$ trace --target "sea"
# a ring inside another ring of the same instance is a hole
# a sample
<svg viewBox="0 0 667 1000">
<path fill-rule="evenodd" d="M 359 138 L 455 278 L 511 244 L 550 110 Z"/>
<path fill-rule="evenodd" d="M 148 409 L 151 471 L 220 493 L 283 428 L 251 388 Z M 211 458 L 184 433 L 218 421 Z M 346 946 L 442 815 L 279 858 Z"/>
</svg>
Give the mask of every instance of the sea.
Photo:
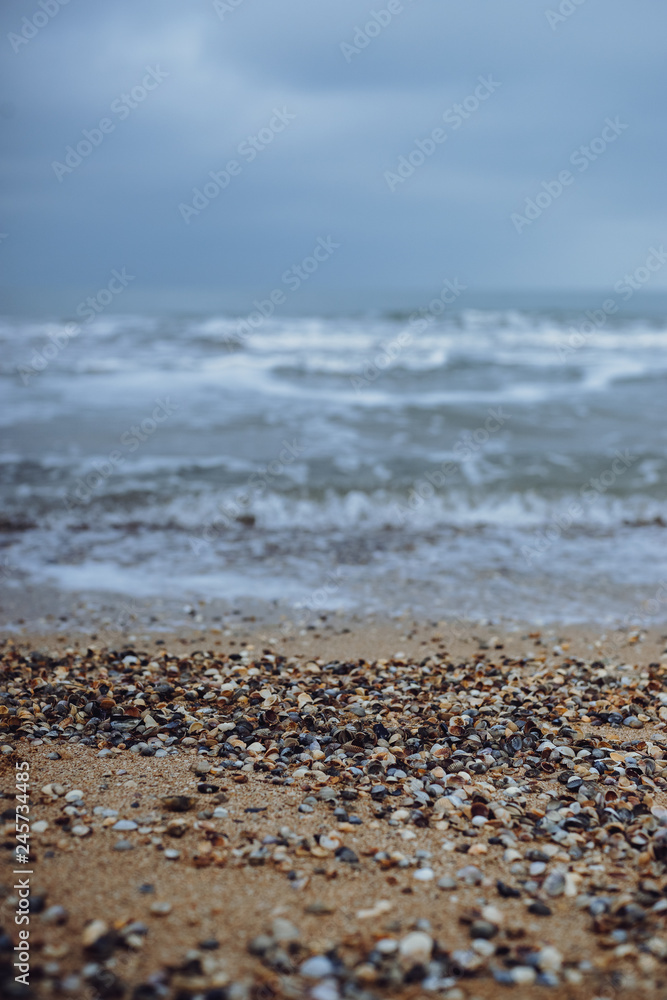
<svg viewBox="0 0 667 1000">
<path fill-rule="evenodd" d="M 667 310 L 624 306 L 615 296 L 590 296 L 589 305 L 470 307 L 461 295 L 451 306 L 438 297 L 405 310 L 301 315 L 97 315 L 83 319 L 7 317 L 0 321 L 2 405 L 0 413 L 0 586 L 14 597 L 41 587 L 94 600 L 103 593 L 188 608 L 214 601 L 268 608 L 304 627 L 328 612 L 407 614 L 438 620 L 590 622 L 646 627 L 667 621 Z"/>
</svg>

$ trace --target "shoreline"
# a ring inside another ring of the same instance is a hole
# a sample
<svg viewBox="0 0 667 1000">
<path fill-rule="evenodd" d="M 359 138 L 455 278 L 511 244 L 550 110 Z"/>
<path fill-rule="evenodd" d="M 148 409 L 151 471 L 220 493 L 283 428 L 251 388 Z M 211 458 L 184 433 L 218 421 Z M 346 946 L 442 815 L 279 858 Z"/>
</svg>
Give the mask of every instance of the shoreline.
<svg viewBox="0 0 667 1000">
<path fill-rule="evenodd" d="M 195 629 L 152 635 L 94 633 L 2 637 L 0 668 L 8 713 L 0 715 L 4 844 L 16 833 L 7 816 L 15 762 L 30 763 L 32 823 L 32 996 L 49 996 L 205 997 L 218 1000 L 374 998 L 440 996 L 453 1000 L 485 1000 L 509 994 L 587 1000 L 592 996 L 660 997 L 667 984 L 667 836 L 667 709 L 660 698 L 667 674 L 664 628 L 627 638 L 620 647 L 595 626 L 501 631 L 487 624 L 448 638 L 438 626 L 411 620 L 366 622 L 334 615 L 317 630 L 282 641 L 261 623 L 243 622 L 219 632 Z M 0 904 L 0 926 L 14 938 L 12 889 L 6 884 Z"/>
</svg>

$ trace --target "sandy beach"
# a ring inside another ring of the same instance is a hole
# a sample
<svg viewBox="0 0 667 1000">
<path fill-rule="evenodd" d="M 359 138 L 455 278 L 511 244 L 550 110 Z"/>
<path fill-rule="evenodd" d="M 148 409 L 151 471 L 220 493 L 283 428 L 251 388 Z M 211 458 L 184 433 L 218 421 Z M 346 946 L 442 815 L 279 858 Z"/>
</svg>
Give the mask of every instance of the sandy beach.
<svg viewBox="0 0 667 1000">
<path fill-rule="evenodd" d="M 3 989 L 6 996 L 271 998 L 442 997 L 459 1000 L 502 996 L 571 998 L 664 996 L 667 978 L 667 708 L 662 701 L 667 659 L 664 633 L 612 632 L 568 626 L 499 633 L 488 626 L 461 630 L 410 621 L 368 623 L 338 618 L 302 635 L 280 640 L 271 626 L 114 637 L 89 634 L 15 635 L 3 642 L 1 727 L 4 867 L 1 908 Z M 13 886 L 14 780 L 29 765 L 31 994 L 16 983 L 11 965 L 19 895 Z"/>
<path fill-rule="evenodd" d="M 667 1000 L 667 266 L 662 109 L 667 3 L 583 3 L 454 3 L 232 0 L 83 3 L 9 0 L 0 6 L 4 59 L 0 102 L 4 190 L 0 242 L 0 1000 Z"/>
</svg>

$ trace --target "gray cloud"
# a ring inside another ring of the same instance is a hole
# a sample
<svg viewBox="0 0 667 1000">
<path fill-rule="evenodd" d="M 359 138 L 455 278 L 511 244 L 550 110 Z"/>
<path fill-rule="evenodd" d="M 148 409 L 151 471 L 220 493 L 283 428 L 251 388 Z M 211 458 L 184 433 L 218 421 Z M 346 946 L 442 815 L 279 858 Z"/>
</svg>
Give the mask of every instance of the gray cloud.
<svg viewBox="0 0 667 1000">
<path fill-rule="evenodd" d="M 457 273 L 473 288 L 605 288 L 667 232 L 663 187 L 665 135 L 659 101 L 665 85 L 664 48 L 667 10 L 659 0 L 646 0 L 640 13 L 621 0 L 587 0 L 553 31 L 544 14 L 560 4 L 520 0 L 500 5 L 494 0 L 415 0 L 348 63 L 340 49 L 386 0 L 368 6 L 355 0 L 245 0 L 221 21 L 210 2 L 72 0 L 15 53 L 7 36 L 40 9 L 38 0 L 7 0 L 0 16 L 0 43 L 4 48 L 0 127 L 3 172 L 2 231 L 10 234 L 1 247 L 6 308 L 67 308 L 67 302 L 99 283 L 111 269 L 125 263 L 138 277 L 124 307 L 243 308 L 244 298 L 271 288 L 284 269 L 307 253 L 317 235 L 332 233 L 344 246 L 308 290 L 343 302 L 350 291 L 368 289 L 368 304 L 384 305 L 398 289 L 426 289 Z M 196 219 L 186 226 L 177 207 L 238 152 L 238 144 L 267 124 L 277 106 L 297 117 Z M 530 227 L 517 234 L 509 218 L 569 164 L 570 153 L 600 134 L 606 118 L 618 116 L 630 126 Z M 392 194 L 383 175 L 442 122 L 442 112 L 473 92 L 479 76 L 490 74 L 503 85 Z M 129 91 L 157 64 L 170 75 L 123 120 L 114 119 L 115 130 L 59 183 L 51 165 L 103 119 L 118 96 Z"/>
</svg>

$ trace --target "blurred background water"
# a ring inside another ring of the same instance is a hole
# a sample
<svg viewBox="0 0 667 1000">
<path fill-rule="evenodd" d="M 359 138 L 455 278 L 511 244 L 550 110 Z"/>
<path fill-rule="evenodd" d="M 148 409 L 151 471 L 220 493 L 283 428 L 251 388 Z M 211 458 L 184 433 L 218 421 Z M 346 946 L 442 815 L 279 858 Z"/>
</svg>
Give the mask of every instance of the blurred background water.
<svg viewBox="0 0 667 1000">
<path fill-rule="evenodd" d="M 252 326 L 230 317 L 98 316 L 68 340 L 65 322 L 8 318 L 1 323 L 3 389 L 0 534 L 4 587 L 52 585 L 85 595 L 106 589 L 132 598 L 187 594 L 209 598 L 244 598 L 294 605 L 417 612 L 430 615 L 578 621 L 663 620 L 667 617 L 667 533 L 667 320 L 659 313 L 612 315 L 595 331 L 576 310 L 456 308 L 437 316 L 427 305 L 418 314 L 270 317 Z"/>
</svg>

